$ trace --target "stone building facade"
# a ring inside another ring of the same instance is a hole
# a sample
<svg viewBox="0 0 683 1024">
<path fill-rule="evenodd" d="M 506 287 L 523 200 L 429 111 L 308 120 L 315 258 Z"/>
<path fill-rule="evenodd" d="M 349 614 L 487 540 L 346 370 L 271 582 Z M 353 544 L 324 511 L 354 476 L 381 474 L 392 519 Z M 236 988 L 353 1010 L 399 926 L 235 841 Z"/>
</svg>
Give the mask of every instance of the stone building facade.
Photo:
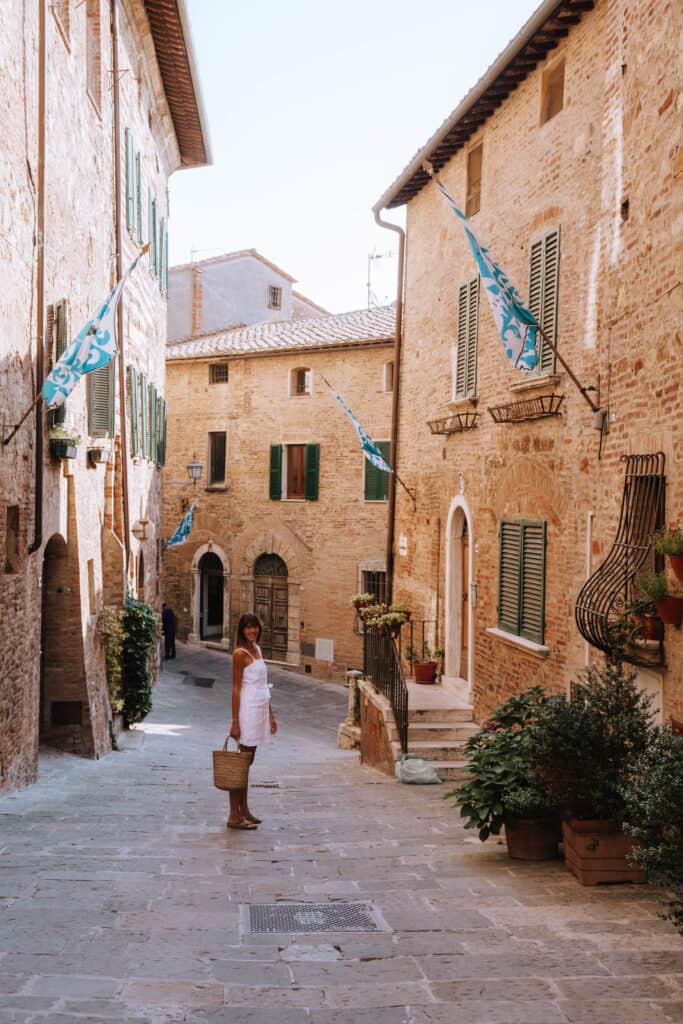
<svg viewBox="0 0 683 1024">
<path fill-rule="evenodd" d="M 384 587 L 386 543 L 386 488 L 364 458 L 354 429 L 323 378 L 340 393 L 373 439 L 380 443 L 390 438 L 394 311 L 388 307 L 321 318 L 258 325 L 174 345 L 167 348 L 168 458 L 163 484 L 165 537 L 169 539 L 197 491 L 188 481 L 186 468 L 195 455 L 205 469 L 190 538 L 181 546 L 168 548 L 164 562 L 164 593 L 179 618 L 180 635 L 229 648 L 240 614 L 255 611 L 265 624 L 261 644 L 267 658 L 334 679 L 362 663 L 362 649 L 349 599 L 360 587 Z"/>
<path fill-rule="evenodd" d="M 0 453 L 0 659 L 4 667 L 0 696 L 0 790 L 21 786 L 36 779 L 39 741 L 96 757 L 110 750 L 114 726 L 96 617 L 105 605 L 121 604 L 127 585 L 154 607 L 160 607 L 160 465 L 163 456 L 164 362 L 167 286 L 168 176 L 179 167 L 204 165 L 209 157 L 183 3 L 135 0 L 42 2 L 30 5 L 3 4 L 0 68 L 2 155 L 0 166 L 0 264 L 2 321 L 0 381 L 3 398 L 3 443 Z M 52 363 L 99 307 L 117 279 L 148 241 L 151 246 L 126 285 L 120 305 L 119 356 L 110 366 L 81 380 L 59 413 L 47 413 L 39 403 L 9 441 L 11 429 L 31 405 Z M 81 435 L 74 458 L 59 457 L 51 437 L 62 430 Z"/>
<path fill-rule="evenodd" d="M 633 499 L 657 460 L 634 467 L 627 456 L 663 453 L 666 494 L 657 521 L 683 525 L 680 290 L 683 158 L 680 96 L 675 78 L 683 19 L 680 5 L 627 0 L 546 2 L 376 205 L 376 210 L 407 205 L 406 263 L 396 469 L 417 494 L 416 508 L 401 492 L 396 496 L 394 596 L 411 606 L 414 616 L 438 625 L 438 646 L 445 645 L 446 686 L 472 702 L 478 719 L 509 695 L 535 683 L 562 690 L 583 666 L 603 657 L 578 629 L 574 611 L 583 585 L 609 556 L 621 575 L 610 617 L 630 591 L 630 564 L 615 543 L 627 471 Z M 602 435 L 591 407 L 547 346 L 538 371 L 517 371 L 506 358 L 461 223 L 429 177 L 426 159 L 546 328 L 593 403 L 608 414 L 608 432 Z M 683 641 L 680 630 L 666 626 L 663 652 L 635 644 L 640 684 L 652 693 L 664 716 L 683 721 Z M 638 501 L 619 539 L 632 542 L 645 507 Z"/>
<path fill-rule="evenodd" d="M 231 328 L 259 323 L 324 316 L 328 312 L 293 289 L 295 278 L 262 256 L 254 248 L 235 252 L 171 268 L 168 310 L 168 341 L 176 341 L 213 333 Z"/>
</svg>

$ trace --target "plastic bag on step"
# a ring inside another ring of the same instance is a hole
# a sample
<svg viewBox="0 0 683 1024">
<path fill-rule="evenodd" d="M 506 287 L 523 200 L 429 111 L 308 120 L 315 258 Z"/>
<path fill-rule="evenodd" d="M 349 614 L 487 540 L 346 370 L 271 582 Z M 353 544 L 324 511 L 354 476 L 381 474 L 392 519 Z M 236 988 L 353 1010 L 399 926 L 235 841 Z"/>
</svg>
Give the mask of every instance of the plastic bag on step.
<svg viewBox="0 0 683 1024">
<path fill-rule="evenodd" d="M 412 756 L 404 753 L 395 765 L 396 777 L 400 783 L 422 785 L 441 784 L 443 781 L 434 768 L 430 763 L 421 758 Z"/>
</svg>

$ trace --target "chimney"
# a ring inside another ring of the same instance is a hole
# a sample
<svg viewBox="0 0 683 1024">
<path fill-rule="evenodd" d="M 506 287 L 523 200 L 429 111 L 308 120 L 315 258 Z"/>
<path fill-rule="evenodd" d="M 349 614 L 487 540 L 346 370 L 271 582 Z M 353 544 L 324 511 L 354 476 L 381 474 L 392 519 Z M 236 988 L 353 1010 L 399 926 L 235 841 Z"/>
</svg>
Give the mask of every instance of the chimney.
<svg viewBox="0 0 683 1024">
<path fill-rule="evenodd" d="M 201 275 L 201 269 L 197 267 L 192 267 L 192 323 L 191 332 L 192 338 L 202 333 L 203 312 L 203 287 Z"/>
</svg>

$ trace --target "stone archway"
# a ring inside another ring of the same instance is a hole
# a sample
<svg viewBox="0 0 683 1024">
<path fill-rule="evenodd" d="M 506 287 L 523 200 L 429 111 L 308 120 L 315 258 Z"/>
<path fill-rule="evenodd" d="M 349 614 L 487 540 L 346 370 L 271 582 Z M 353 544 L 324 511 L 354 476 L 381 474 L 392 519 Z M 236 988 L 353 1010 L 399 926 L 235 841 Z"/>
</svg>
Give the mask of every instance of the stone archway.
<svg viewBox="0 0 683 1024">
<path fill-rule="evenodd" d="M 226 649 L 230 648 L 230 567 L 227 555 L 221 546 L 210 540 L 196 549 L 192 561 L 192 593 L 191 597 L 192 619 L 192 630 L 187 638 L 190 642 L 211 641 Z"/>
<path fill-rule="evenodd" d="M 235 593 L 235 600 L 238 604 L 239 613 L 254 612 L 256 605 L 255 591 L 257 578 L 253 573 L 258 559 L 264 555 L 274 555 L 280 558 L 286 567 L 287 603 L 287 646 L 283 656 L 278 653 L 278 661 L 281 657 L 288 665 L 299 666 L 301 662 L 301 580 L 302 564 L 305 554 L 300 543 L 285 536 L 275 529 L 266 530 L 262 528 L 253 530 L 244 540 L 240 553 L 236 556 L 239 567 L 239 593 Z"/>
<path fill-rule="evenodd" d="M 260 643 L 264 658 L 279 661 L 286 661 L 288 646 L 288 571 L 286 563 L 279 555 L 272 553 L 262 553 L 254 562 L 254 602 L 255 612 L 262 624 L 262 632 Z"/>
<path fill-rule="evenodd" d="M 445 665 L 444 683 L 464 699 L 470 701 L 473 690 L 474 677 L 472 590 L 474 551 L 471 513 L 466 499 L 461 495 L 452 500 L 447 523 L 446 550 Z"/>
</svg>

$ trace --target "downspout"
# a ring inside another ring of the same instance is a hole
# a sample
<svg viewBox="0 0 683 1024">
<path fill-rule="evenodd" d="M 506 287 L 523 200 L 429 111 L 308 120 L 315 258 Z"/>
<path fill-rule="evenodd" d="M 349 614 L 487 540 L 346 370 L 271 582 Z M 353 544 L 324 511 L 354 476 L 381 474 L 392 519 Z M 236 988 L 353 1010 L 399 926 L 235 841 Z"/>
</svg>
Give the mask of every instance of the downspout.
<svg viewBox="0 0 683 1024">
<path fill-rule="evenodd" d="M 382 219 L 380 213 L 381 207 L 375 206 L 373 212 L 375 221 L 379 226 L 396 232 L 399 236 L 394 354 L 392 409 L 391 436 L 391 459 L 392 469 L 398 466 L 398 425 L 402 326 L 403 306 L 405 239 L 405 232 L 401 227 Z M 396 502 L 396 483 L 395 474 L 391 473 L 389 481 L 388 518 L 386 560 L 386 603 L 391 603 L 393 595 L 395 516 Z"/>
<path fill-rule="evenodd" d="M 111 0 L 110 12 L 112 47 L 112 77 L 114 136 L 114 183 L 115 197 L 114 208 L 116 251 L 116 281 L 122 278 L 122 250 L 123 238 L 121 208 L 121 143 L 118 32 L 118 0 Z M 128 456 L 126 406 L 125 350 L 123 313 L 125 300 L 122 293 L 119 299 L 117 310 L 119 409 L 121 445 L 121 467 L 124 545 L 126 581 L 130 560 L 130 541 L 128 487 Z"/>
<path fill-rule="evenodd" d="M 37 291 L 36 324 L 36 390 L 42 388 L 45 372 L 44 346 L 45 340 L 45 205 L 46 183 L 45 165 L 46 157 L 46 108 L 47 62 L 46 22 L 47 0 L 39 0 L 38 79 L 38 154 L 37 181 L 37 222 L 36 226 L 37 252 L 36 287 Z M 34 539 L 28 549 L 29 554 L 35 553 L 42 546 L 43 534 L 43 413 L 42 402 L 38 401 L 35 408 L 35 479 L 34 502 Z"/>
</svg>

